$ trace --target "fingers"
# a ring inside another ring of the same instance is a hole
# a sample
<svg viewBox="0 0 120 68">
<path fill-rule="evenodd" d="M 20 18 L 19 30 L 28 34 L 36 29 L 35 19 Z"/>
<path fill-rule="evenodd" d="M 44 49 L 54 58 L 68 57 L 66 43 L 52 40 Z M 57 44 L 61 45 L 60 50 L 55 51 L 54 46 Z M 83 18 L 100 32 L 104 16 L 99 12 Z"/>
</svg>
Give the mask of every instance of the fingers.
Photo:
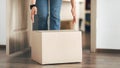
<svg viewBox="0 0 120 68">
<path fill-rule="evenodd" d="M 37 8 L 35 7 L 33 7 L 31 13 L 31 19 L 34 24 L 34 17 L 37 13 Z"/>
<path fill-rule="evenodd" d="M 76 16 L 73 16 L 73 24 L 77 23 L 76 22 Z"/>
<path fill-rule="evenodd" d="M 35 10 L 35 14 L 37 14 L 37 7 Z"/>
<path fill-rule="evenodd" d="M 73 24 L 77 23 L 76 22 L 76 16 L 73 16 Z"/>
<path fill-rule="evenodd" d="M 35 12 L 31 11 L 31 18 L 33 24 L 34 22 L 34 13 Z"/>
<path fill-rule="evenodd" d="M 74 16 L 74 23 L 76 23 L 76 16 Z"/>
<path fill-rule="evenodd" d="M 76 12 L 74 8 L 71 9 L 71 10 L 73 18 L 73 21 L 72 21 L 74 25 L 76 22 Z"/>
<path fill-rule="evenodd" d="M 33 24 L 34 22 L 34 13 L 31 17 L 32 21 Z"/>
</svg>

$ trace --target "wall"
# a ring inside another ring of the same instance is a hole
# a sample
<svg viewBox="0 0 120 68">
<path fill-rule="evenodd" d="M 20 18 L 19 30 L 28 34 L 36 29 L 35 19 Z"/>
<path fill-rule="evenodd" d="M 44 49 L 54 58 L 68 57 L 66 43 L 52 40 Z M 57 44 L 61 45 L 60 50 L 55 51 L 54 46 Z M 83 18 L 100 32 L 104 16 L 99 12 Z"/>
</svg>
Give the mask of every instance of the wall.
<svg viewBox="0 0 120 68">
<path fill-rule="evenodd" d="M 0 3 L 0 45 L 6 45 L 6 0 L 1 0 Z M 2 10 L 2 11 L 1 12 L 1 10 Z"/>
<path fill-rule="evenodd" d="M 120 49 L 120 6 L 119 8 L 120 4 L 120 0 L 97 0 L 97 37 L 96 35 L 97 39 L 97 49 Z"/>
</svg>

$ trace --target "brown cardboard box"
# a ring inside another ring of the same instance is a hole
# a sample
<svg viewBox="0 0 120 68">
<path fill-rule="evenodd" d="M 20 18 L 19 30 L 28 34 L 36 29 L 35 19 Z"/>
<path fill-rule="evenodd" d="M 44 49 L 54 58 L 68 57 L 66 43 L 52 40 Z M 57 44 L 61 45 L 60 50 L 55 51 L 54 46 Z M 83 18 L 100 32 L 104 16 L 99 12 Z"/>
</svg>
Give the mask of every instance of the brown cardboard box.
<svg viewBox="0 0 120 68">
<path fill-rule="evenodd" d="M 74 27 L 74 25 L 71 20 L 66 20 L 68 21 L 61 21 L 61 30 L 69 29 L 73 29 Z"/>
</svg>

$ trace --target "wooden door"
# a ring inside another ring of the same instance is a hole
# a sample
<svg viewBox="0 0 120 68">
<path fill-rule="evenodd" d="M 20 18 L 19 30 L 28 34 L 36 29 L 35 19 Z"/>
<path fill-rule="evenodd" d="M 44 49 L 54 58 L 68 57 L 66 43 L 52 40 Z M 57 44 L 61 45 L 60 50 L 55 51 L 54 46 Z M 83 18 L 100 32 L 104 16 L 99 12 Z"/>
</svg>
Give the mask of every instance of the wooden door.
<svg viewBox="0 0 120 68">
<path fill-rule="evenodd" d="M 27 24 L 28 26 L 27 22 L 28 24 L 28 14 L 27 10 L 29 5 L 28 5 L 27 1 L 29 0 L 7 0 L 7 9 L 6 14 L 7 12 L 6 16 L 7 14 L 6 18 L 7 16 L 7 44 L 6 51 L 7 55 L 10 55 L 15 53 L 18 52 L 22 51 L 29 47 L 28 40 L 28 29 Z"/>
</svg>

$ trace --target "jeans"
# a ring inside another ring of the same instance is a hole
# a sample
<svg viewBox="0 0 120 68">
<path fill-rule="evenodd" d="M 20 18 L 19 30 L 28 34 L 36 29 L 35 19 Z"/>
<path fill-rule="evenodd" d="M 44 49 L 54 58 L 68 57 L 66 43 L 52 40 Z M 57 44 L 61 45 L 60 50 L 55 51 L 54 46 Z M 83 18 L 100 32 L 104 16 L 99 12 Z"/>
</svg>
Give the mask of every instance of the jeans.
<svg viewBox="0 0 120 68">
<path fill-rule="evenodd" d="M 49 20 L 50 23 L 49 24 L 50 28 L 49 29 L 52 30 L 60 30 L 60 12 L 61 8 L 62 0 L 52 0 L 49 1 L 49 0 L 36 0 L 36 5 L 38 10 L 37 15 L 34 16 L 34 20 L 35 18 L 33 25 L 33 30 L 48 30 L 48 19 L 49 14 L 50 13 L 50 19 L 49 18 L 50 22 Z M 50 4 L 50 12 L 49 11 L 49 8 L 48 1 L 51 3 Z"/>
</svg>

